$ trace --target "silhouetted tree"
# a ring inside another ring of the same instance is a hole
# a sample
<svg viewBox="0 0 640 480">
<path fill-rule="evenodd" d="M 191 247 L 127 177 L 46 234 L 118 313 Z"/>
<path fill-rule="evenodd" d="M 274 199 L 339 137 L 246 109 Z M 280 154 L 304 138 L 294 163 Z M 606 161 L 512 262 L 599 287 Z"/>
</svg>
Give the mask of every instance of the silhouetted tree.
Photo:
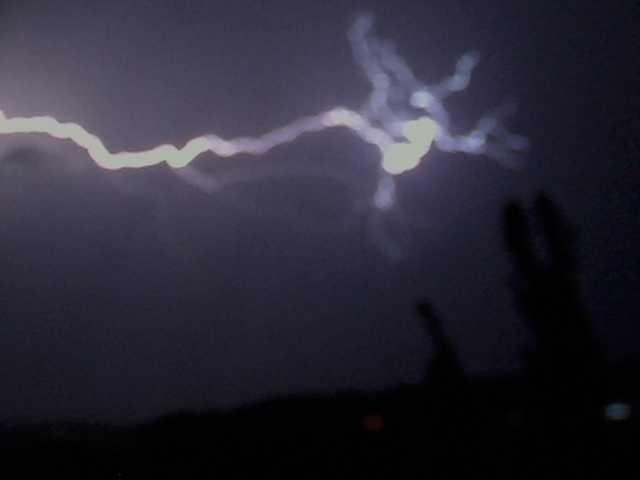
<svg viewBox="0 0 640 480">
<path fill-rule="evenodd" d="M 524 208 L 515 203 L 508 204 L 504 212 L 504 231 L 506 247 L 511 256 L 514 269 L 513 287 L 517 305 L 534 339 L 534 348 L 525 353 L 525 365 L 529 378 L 532 419 L 542 447 L 538 452 L 538 459 L 546 458 L 556 468 L 560 465 L 581 471 L 563 472 L 573 476 L 582 474 L 593 446 L 591 441 L 598 436 L 594 428 L 600 413 L 601 402 L 603 362 L 592 333 L 589 319 L 581 305 L 577 286 L 575 233 L 554 203 L 547 196 L 540 194 L 535 201 L 533 211 L 535 224 L 531 225 L 527 222 Z"/>
<path fill-rule="evenodd" d="M 464 385 L 465 381 L 465 375 L 453 348 L 442 327 L 440 319 L 436 315 L 431 305 L 427 302 L 423 301 L 417 308 L 423 320 L 422 324 L 432 342 L 433 348 L 433 354 L 425 373 L 424 383 L 428 388 L 440 391 L 444 393 L 451 393 L 456 391 Z"/>
</svg>

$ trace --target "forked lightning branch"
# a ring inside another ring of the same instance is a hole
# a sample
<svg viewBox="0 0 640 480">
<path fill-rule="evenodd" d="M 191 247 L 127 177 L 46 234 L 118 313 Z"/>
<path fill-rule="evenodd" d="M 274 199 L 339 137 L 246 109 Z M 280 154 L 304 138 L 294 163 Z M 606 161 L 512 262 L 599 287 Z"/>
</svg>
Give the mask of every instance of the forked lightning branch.
<svg viewBox="0 0 640 480">
<path fill-rule="evenodd" d="M 44 134 L 57 139 L 68 140 L 84 150 L 97 165 L 105 169 L 142 168 L 164 163 L 176 169 L 186 167 L 196 158 L 205 155 L 230 158 L 245 154 L 259 155 L 284 144 L 294 141 L 301 136 L 328 129 L 346 128 L 363 141 L 375 146 L 379 154 L 378 160 L 383 174 L 373 203 L 382 209 L 392 201 L 393 175 L 398 175 L 416 168 L 434 146 L 443 151 L 486 155 L 499 159 L 508 158 L 527 148 L 527 138 L 509 132 L 503 123 L 499 112 L 482 117 L 471 131 L 462 135 L 452 135 L 450 118 L 443 101 L 452 93 L 464 90 L 469 83 L 472 72 L 478 61 L 478 54 L 466 53 L 457 61 L 454 73 L 435 85 L 428 85 L 417 79 L 410 67 L 397 53 L 393 44 L 372 34 L 373 19 L 369 14 L 358 18 L 349 31 L 348 36 L 355 60 L 372 86 L 371 91 L 364 105 L 356 110 L 342 106 L 336 106 L 318 114 L 298 119 L 287 125 L 258 136 L 225 139 L 213 134 L 201 136 L 191 139 L 181 146 L 166 144 L 135 152 L 111 152 L 102 139 L 77 123 L 62 122 L 51 116 L 12 117 L 0 111 L 0 134 Z"/>
</svg>

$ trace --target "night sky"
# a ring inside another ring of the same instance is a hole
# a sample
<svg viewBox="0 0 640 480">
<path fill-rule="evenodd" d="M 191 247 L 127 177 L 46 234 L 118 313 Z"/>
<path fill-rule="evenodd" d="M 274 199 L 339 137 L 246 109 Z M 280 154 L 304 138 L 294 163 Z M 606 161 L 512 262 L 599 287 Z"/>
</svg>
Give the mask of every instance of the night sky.
<svg viewBox="0 0 640 480">
<path fill-rule="evenodd" d="M 639 205 L 637 54 L 628 2 L 574 1 L 545 2 L 309 1 L 47 1 L 0 1 L 0 108 L 12 116 L 50 115 L 79 123 L 100 136 L 111 150 L 142 150 L 163 143 L 181 144 L 198 134 L 215 133 L 225 137 L 257 134 L 338 105 L 360 108 L 371 87 L 353 60 L 345 32 L 359 11 L 375 13 L 377 33 L 396 42 L 398 50 L 424 81 L 434 82 L 451 73 L 458 56 L 472 48 L 483 55 L 469 88 L 447 102 L 457 131 L 467 131 L 481 115 L 508 97 L 518 99 L 519 109 L 508 125 L 532 141 L 524 170 L 510 170 L 487 158 L 431 151 L 418 168 L 397 179 L 401 210 L 376 214 L 375 219 L 402 248 L 402 258 L 391 258 L 367 230 L 380 154 L 344 129 L 309 135 L 265 155 L 227 160 L 205 155 L 195 165 L 230 184 L 210 195 L 185 182 L 164 165 L 143 170 L 104 171 L 75 145 L 36 135 L 0 136 L 0 420 L 84 419 L 129 422 L 175 410 L 227 407 L 294 392 L 329 392 L 348 388 L 374 390 L 405 382 L 418 383 L 431 352 L 415 312 L 415 302 L 428 297 L 445 319 L 444 326 L 469 374 L 498 374 L 520 368 L 519 352 L 528 336 L 513 307 L 508 286 L 510 268 L 500 233 L 501 209 L 510 198 L 529 203 L 543 189 L 565 210 L 579 232 L 582 294 L 603 347 L 612 362 L 633 355 L 638 343 Z"/>
</svg>

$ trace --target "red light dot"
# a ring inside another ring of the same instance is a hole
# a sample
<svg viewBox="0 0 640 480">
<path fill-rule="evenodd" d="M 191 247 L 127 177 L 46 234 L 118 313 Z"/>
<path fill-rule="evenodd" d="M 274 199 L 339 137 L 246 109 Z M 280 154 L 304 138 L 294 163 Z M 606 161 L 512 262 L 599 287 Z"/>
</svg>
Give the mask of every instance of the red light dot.
<svg viewBox="0 0 640 480">
<path fill-rule="evenodd" d="M 365 430 L 371 432 L 375 431 L 379 431 L 383 429 L 385 424 L 384 417 L 380 414 L 369 414 L 364 417 L 362 421 L 362 425 Z"/>
</svg>

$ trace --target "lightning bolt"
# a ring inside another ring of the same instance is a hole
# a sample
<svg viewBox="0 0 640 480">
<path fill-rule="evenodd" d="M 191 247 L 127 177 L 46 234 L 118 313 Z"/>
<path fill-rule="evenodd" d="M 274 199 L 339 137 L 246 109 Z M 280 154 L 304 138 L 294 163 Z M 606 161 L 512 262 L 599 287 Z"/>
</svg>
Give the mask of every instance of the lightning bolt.
<svg viewBox="0 0 640 480">
<path fill-rule="evenodd" d="M 184 168 L 199 156 L 210 153 L 220 157 L 231 157 L 242 154 L 261 155 L 276 147 L 293 141 L 302 135 L 332 128 L 347 128 L 362 140 L 377 147 L 380 153 L 382 169 L 389 175 L 397 175 L 416 167 L 434 144 L 441 150 L 490 155 L 497 157 L 526 148 L 526 139 L 508 132 L 496 114 L 482 118 L 476 128 L 467 135 L 455 136 L 449 133 L 450 120 L 442 102 L 449 94 L 465 89 L 478 59 L 475 54 L 466 54 L 457 62 L 455 74 L 437 85 L 430 87 L 419 82 L 403 59 L 398 56 L 392 44 L 378 40 L 371 35 L 373 17 L 366 15 L 358 18 L 348 34 L 355 58 L 372 86 L 372 91 L 364 107 L 357 111 L 344 107 L 336 107 L 319 114 L 299 119 L 286 126 L 256 137 L 240 137 L 227 140 L 213 134 L 196 137 L 179 146 L 165 144 L 141 151 L 110 152 L 100 138 L 77 123 L 62 122 L 51 116 L 10 117 L 0 110 L 0 134 L 44 134 L 53 138 L 70 141 L 85 151 L 97 165 L 105 169 L 142 168 L 164 163 L 174 168 Z M 391 105 L 392 91 L 405 96 L 405 105 Z M 492 144 L 488 143 L 489 136 L 499 140 Z M 387 203 L 382 196 L 376 202 Z M 390 198 L 388 189 L 384 194 Z"/>
<path fill-rule="evenodd" d="M 89 132 L 79 124 L 62 122 L 50 116 L 24 117 L 8 117 L 0 110 L 0 134 L 28 134 L 41 133 L 57 139 L 69 140 L 86 151 L 96 164 L 103 168 L 113 170 L 124 168 L 141 168 L 165 163 L 174 168 L 180 168 L 187 165 L 200 155 L 210 152 L 220 157 L 229 157 L 244 153 L 256 155 L 263 154 L 282 144 L 291 142 L 305 133 L 317 132 L 332 127 L 347 127 L 364 140 L 377 146 L 383 151 L 394 142 L 386 132 L 371 125 L 366 119 L 356 112 L 338 107 L 318 115 L 300 119 L 289 125 L 255 138 L 243 137 L 227 140 L 215 135 L 207 135 L 194 138 L 181 147 L 169 144 L 164 144 L 148 150 L 133 152 L 124 151 L 114 153 L 109 151 L 99 137 Z"/>
</svg>

